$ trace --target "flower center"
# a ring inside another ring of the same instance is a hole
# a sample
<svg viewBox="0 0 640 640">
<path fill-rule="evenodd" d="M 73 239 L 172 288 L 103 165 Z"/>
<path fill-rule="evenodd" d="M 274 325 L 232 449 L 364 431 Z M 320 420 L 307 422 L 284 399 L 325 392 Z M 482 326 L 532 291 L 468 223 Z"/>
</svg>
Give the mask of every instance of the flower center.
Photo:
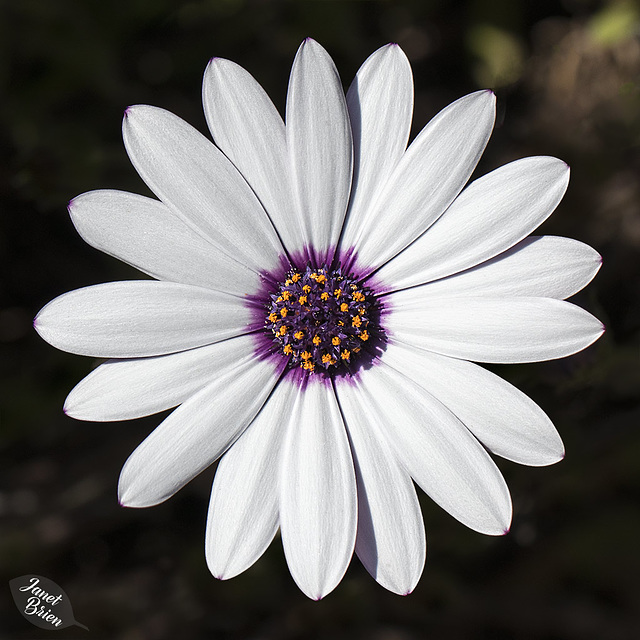
<svg viewBox="0 0 640 640">
<path fill-rule="evenodd" d="M 305 270 L 291 270 L 275 292 L 270 297 L 271 301 L 267 306 L 265 329 L 271 333 L 277 350 L 288 359 L 290 368 L 299 367 L 311 373 L 325 372 L 331 374 L 351 372 L 369 341 L 379 333 L 378 321 L 379 309 L 372 291 L 350 275 L 343 275 L 340 268 L 330 269 L 326 266 L 313 269 L 308 265 Z"/>
</svg>

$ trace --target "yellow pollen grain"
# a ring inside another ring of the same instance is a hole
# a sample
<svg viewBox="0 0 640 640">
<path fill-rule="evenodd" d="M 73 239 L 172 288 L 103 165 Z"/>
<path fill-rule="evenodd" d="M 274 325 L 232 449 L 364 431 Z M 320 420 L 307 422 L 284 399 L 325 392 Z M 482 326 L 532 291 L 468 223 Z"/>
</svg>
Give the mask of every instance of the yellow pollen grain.
<svg viewBox="0 0 640 640">
<path fill-rule="evenodd" d="M 269 314 L 268 319 L 271 323 L 276 322 L 277 318 L 277 314 L 274 312 L 273 312 Z"/>
<path fill-rule="evenodd" d="M 294 333 L 294 338 L 298 339 L 299 340 L 303 338 L 304 336 L 304 332 L 301 330 L 298 331 Z"/>
<path fill-rule="evenodd" d="M 329 354 L 327 353 L 322 356 L 322 362 L 326 364 L 326 363 L 330 363 L 332 359 L 332 356 Z"/>
<path fill-rule="evenodd" d="M 350 351 L 346 349 L 344 349 L 341 353 L 341 359 L 346 360 L 348 360 L 350 357 Z"/>
<path fill-rule="evenodd" d="M 339 345 L 341 341 L 339 337 L 337 336 L 336 336 L 332 338 L 332 343 L 334 346 L 338 346 Z"/>
<path fill-rule="evenodd" d="M 305 293 L 309 293 L 311 291 L 311 287 L 308 285 L 304 285 L 302 288 Z"/>
<path fill-rule="evenodd" d="M 301 296 L 298 298 L 298 302 L 301 306 L 307 303 L 307 296 Z"/>
<path fill-rule="evenodd" d="M 305 350 L 300 355 L 300 357 L 304 360 L 309 360 L 312 356 L 313 355 L 309 352 Z"/>
<path fill-rule="evenodd" d="M 283 348 L 283 353 L 286 355 L 290 355 L 292 352 L 293 351 L 291 346 L 287 344 Z"/>
<path fill-rule="evenodd" d="M 343 303 L 340 305 L 340 309 L 343 313 L 344 312 L 348 311 L 348 305 L 347 303 Z"/>
<path fill-rule="evenodd" d="M 327 301 L 329 297 L 329 296 L 328 292 L 323 292 L 320 297 L 322 299 L 320 300 Z"/>
<path fill-rule="evenodd" d="M 352 318 L 352 326 L 357 327 L 359 327 L 362 323 L 360 316 L 357 315 Z"/>
<path fill-rule="evenodd" d="M 360 333 L 359 338 L 364 341 L 366 341 L 369 339 L 369 335 L 367 331 L 365 330 Z"/>
<path fill-rule="evenodd" d="M 321 338 L 317 335 L 313 337 L 312 341 L 314 345 L 318 346 L 321 342 Z"/>
<path fill-rule="evenodd" d="M 282 296 L 278 296 L 278 299 L 277 297 L 276 302 L 278 302 L 278 303 L 283 301 L 283 300 Z"/>
<path fill-rule="evenodd" d="M 352 295 L 352 297 L 355 301 L 360 302 L 364 301 L 365 297 L 363 293 L 358 291 L 355 291 Z"/>
<path fill-rule="evenodd" d="M 300 366 L 306 370 L 308 370 L 313 373 L 315 366 L 313 362 L 312 364 L 312 362 L 308 360 L 303 362 Z"/>
<path fill-rule="evenodd" d="M 288 291 L 284 291 L 283 293 L 282 291 L 282 297 L 285 301 L 290 299 L 291 295 L 292 294 Z"/>
<path fill-rule="evenodd" d="M 323 284 L 325 281 L 326 283 L 326 276 L 322 274 L 318 275 L 317 274 L 316 281 L 321 284 Z"/>
<path fill-rule="evenodd" d="M 287 327 L 284 325 L 282 325 L 279 330 L 278 333 L 281 335 L 285 335 L 287 332 Z"/>
<path fill-rule="evenodd" d="M 335 289 L 334 292 L 334 296 L 338 299 L 340 298 L 342 294 L 342 290 L 340 289 Z"/>
<path fill-rule="evenodd" d="M 281 309 L 280 314 L 283 318 L 287 316 L 288 310 L 286 308 L 282 308 L 284 309 Z"/>
<path fill-rule="evenodd" d="M 292 273 L 291 280 L 293 282 L 297 282 L 299 281 L 301 276 L 300 275 L 299 273 L 294 273 L 293 275 Z"/>
</svg>

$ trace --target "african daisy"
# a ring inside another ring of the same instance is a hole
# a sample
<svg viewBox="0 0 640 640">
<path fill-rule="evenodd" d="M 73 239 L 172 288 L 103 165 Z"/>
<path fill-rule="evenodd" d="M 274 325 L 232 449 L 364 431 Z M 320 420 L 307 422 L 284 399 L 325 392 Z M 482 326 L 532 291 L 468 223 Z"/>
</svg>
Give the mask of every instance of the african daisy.
<svg viewBox="0 0 640 640">
<path fill-rule="evenodd" d="M 71 390 L 64 411 L 78 419 L 100 421 L 132 419 L 177 407 L 127 459 L 119 480 L 119 498 L 124 506 L 147 507 L 163 502 L 220 457 L 212 489 L 206 532 L 206 559 L 214 577 L 229 579 L 255 563 L 280 529 L 287 562 L 296 584 L 311 598 L 320 599 L 339 583 L 355 551 L 368 571 L 385 588 L 404 595 L 414 589 L 424 566 L 426 544 L 422 517 L 413 482 L 468 528 L 496 536 L 508 531 L 512 509 L 507 484 L 487 451 L 526 465 L 548 465 L 563 458 L 563 444 L 549 419 L 529 397 L 475 363 L 524 363 L 564 357 L 585 348 L 602 334 L 602 324 L 587 312 L 563 300 L 584 287 L 600 268 L 599 254 L 580 242 L 560 237 L 525 237 L 552 213 L 568 187 L 569 167 L 554 157 L 530 157 L 510 163 L 465 186 L 490 137 L 495 117 L 495 95 L 485 90 L 461 98 L 435 116 L 407 148 L 413 105 L 413 81 L 408 59 L 396 44 L 378 49 L 361 67 L 345 98 L 338 73 L 325 49 L 306 39 L 294 60 L 288 91 L 285 124 L 262 88 L 244 69 L 225 59 L 212 59 L 204 75 L 203 104 L 214 144 L 181 119 L 159 108 L 137 105 L 126 110 L 122 134 L 132 164 L 159 200 L 110 189 L 77 196 L 68 206 L 75 226 L 87 243 L 132 265 L 155 279 L 106 283 L 66 293 L 45 306 L 34 322 L 38 333 L 52 345 L 72 353 L 108 359 Z"/>
</svg>

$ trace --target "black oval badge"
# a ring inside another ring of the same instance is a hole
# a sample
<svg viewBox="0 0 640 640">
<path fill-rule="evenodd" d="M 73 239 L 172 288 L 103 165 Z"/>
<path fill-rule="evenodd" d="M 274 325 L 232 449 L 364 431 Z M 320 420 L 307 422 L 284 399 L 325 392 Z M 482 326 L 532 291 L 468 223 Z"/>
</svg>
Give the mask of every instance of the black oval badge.
<svg viewBox="0 0 640 640">
<path fill-rule="evenodd" d="M 51 580 L 41 576 L 30 574 L 9 580 L 10 587 L 14 601 L 18 609 L 27 620 L 39 628 L 50 630 L 62 629 L 71 626 L 77 626 L 89 631 L 87 627 L 75 620 L 70 602 L 64 590 Z"/>
</svg>

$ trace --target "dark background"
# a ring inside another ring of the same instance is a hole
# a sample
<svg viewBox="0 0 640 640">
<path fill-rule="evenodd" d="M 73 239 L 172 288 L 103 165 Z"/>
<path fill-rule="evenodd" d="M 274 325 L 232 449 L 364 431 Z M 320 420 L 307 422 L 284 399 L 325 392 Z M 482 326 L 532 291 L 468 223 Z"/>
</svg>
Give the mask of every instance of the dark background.
<svg viewBox="0 0 640 640">
<path fill-rule="evenodd" d="M 116 638 L 125 640 L 174 638 L 337 639 L 405 640 L 424 638 L 617 640 L 640 637 L 640 512 L 639 508 L 640 282 L 640 75 L 639 6 L 631 2 L 488 0 L 462 2 L 308 1 L 32 0 L 0 1 L 0 348 L 1 452 L 0 479 L 0 638 Z M 556 155 L 572 165 L 572 179 L 566 198 L 541 231 L 581 239 L 598 249 L 605 263 L 594 283 L 574 299 L 605 322 L 608 333 L 588 351 L 556 362 L 494 368 L 538 402 L 553 419 L 566 443 L 567 459 L 553 467 L 534 469 L 498 460 L 512 490 L 515 514 L 511 534 L 501 538 L 484 537 L 465 528 L 422 496 L 429 548 L 424 576 L 412 596 L 400 597 L 383 590 L 354 560 L 340 587 L 318 604 L 307 599 L 289 577 L 279 539 L 253 568 L 232 581 L 218 582 L 208 572 L 202 550 L 211 468 L 167 503 L 145 511 L 119 508 L 115 488 L 122 463 L 162 416 L 127 423 L 93 424 L 66 419 L 61 410 L 65 395 L 97 362 L 57 351 L 38 338 L 30 324 L 38 309 L 59 293 L 103 281 L 137 277 L 133 270 L 83 244 L 65 212 L 67 200 L 87 190 L 110 187 L 145 193 L 145 188 L 128 161 L 120 136 L 121 117 L 128 104 L 147 103 L 167 108 L 206 132 L 200 100 L 201 76 L 210 56 L 226 57 L 243 65 L 260 81 L 282 111 L 290 66 L 299 44 L 306 35 L 316 38 L 332 54 L 346 86 L 368 54 L 389 41 L 399 42 L 412 62 L 416 88 L 414 135 L 441 107 L 481 86 L 494 88 L 498 96 L 498 125 L 476 174 L 526 155 Z M 70 596 L 76 615 L 91 631 L 71 628 L 51 634 L 31 626 L 13 606 L 7 580 L 32 572 L 56 580 Z"/>
</svg>

